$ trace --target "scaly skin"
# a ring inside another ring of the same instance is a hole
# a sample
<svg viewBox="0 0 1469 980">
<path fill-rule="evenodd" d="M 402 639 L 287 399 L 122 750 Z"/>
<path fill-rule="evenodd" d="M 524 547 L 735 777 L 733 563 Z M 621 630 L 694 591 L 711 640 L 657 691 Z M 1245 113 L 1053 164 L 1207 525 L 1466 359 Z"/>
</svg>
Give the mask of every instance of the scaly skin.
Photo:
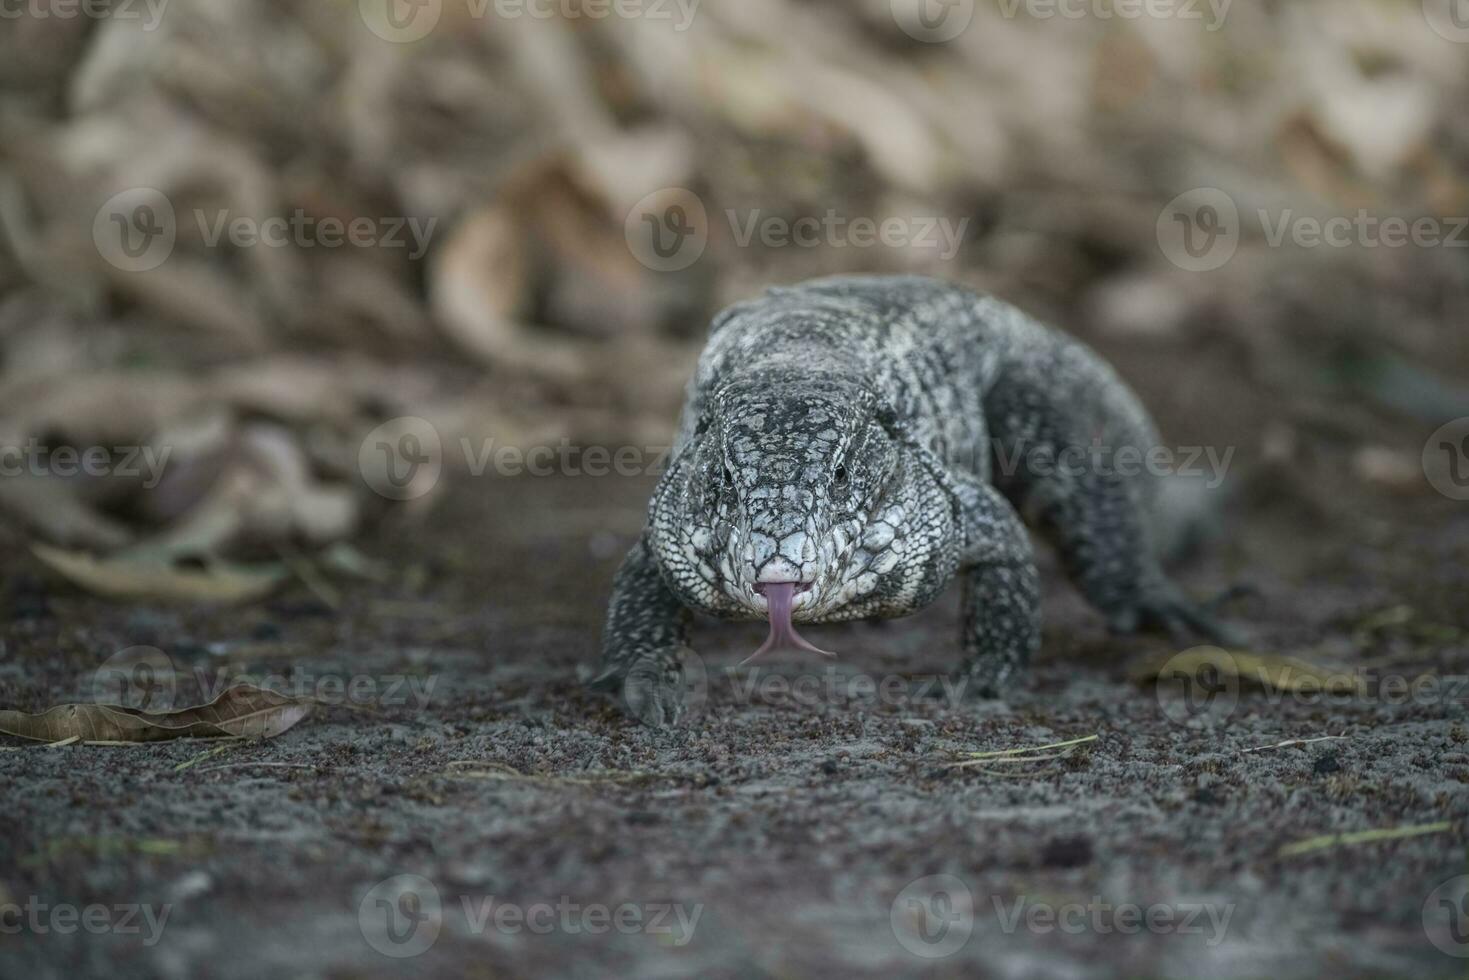
<svg viewBox="0 0 1469 980">
<path fill-rule="evenodd" d="M 681 658 L 690 610 L 726 619 L 766 619 L 762 582 L 798 582 L 793 621 L 814 623 L 910 615 L 936 599 L 956 575 L 964 580 L 961 676 L 970 691 L 994 697 L 1021 672 L 1040 642 L 1039 580 L 1022 515 L 1057 546 L 1071 578 L 1117 632 L 1156 626 L 1221 640 L 1226 633 L 1172 585 L 1160 569 L 1147 520 L 1161 481 L 1141 466 L 1131 476 L 1074 461 L 1093 458 L 1094 447 L 1146 451 L 1158 443 L 1153 424 L 1135 396 L 1097 354 L 1002 302 L 941 282 L 914 277 L 840 277 L 775 290 L 718 315 L 688 393 L 670 464 L 650 503 L 648 528 L 617 574 L 604 632 L 602 668 L 591 686 L 619 695 L 624 709 L 650 726 L 673 724 L 682 712 Z"/>
</svg>

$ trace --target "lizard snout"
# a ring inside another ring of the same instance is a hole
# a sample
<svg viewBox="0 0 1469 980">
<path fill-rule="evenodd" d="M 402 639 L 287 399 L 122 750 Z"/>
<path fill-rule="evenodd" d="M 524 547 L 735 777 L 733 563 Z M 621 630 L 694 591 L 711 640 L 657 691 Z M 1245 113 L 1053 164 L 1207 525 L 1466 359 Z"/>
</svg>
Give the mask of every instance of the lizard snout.
<svg viewBox="0 0 1469 980">
<path fill-rule="evenodd" d="M 764 584 L 790 583 L 801 587 L 796 591 L 804 591 L 810 588 L 815 575 L 804 575 L 801 567 L 782 557 L 775 557 L 766 562 L 755 577 L 755 591 L 764 595 Z"/>
</svg>

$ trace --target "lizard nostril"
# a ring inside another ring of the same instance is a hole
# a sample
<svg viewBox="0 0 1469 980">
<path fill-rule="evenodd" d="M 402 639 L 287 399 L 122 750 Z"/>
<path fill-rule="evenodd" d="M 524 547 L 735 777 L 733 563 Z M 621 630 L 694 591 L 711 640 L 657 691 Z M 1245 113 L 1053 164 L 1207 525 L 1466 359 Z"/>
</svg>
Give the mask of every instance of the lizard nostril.
<svg viewBox="0 0 1469 980">
<path fill-rule="evenodd" d="M 795 584 L 794 594 L 800 594 L 809 591 L 812 587 L 812 583 L 802 582 L 763 582 L 755 584 L 754 590 L 757 594 L 766 595 L 766 587 L 769 585 L 780 585 Z"/>
</svg>

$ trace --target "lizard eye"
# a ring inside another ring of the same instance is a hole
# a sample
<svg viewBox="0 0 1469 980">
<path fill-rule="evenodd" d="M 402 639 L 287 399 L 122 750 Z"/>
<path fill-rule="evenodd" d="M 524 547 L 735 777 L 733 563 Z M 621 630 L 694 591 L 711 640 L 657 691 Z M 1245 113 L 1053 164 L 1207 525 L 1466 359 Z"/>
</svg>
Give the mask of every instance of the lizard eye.
<svg viewBox="0 0 1469 980">
<path fill-rule="evenodd" d="M 839 465 L 835 471 L 834 480 L 836 486 L 840 487 L 844 487 L 848 484 L 849 475 L 845 465 Z"/>
<path fill-rule="evenodd" d="M 734 475 L 727 465 L 725 465 L 722 470 L 722 477 L 723 483 L 726 488 L 732 487 L 734 484 Z"/>
</svg>

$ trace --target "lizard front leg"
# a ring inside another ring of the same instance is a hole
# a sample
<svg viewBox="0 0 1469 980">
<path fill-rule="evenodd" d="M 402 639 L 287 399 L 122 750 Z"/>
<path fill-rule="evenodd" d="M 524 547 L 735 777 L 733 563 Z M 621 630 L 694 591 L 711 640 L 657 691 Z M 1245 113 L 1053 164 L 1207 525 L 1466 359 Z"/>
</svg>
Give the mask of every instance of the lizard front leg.
<svg viewBox="0 0 1469 980">
<path fill-rule="evenodd" d="M 964 475 L 953 478 L 962 537 L 963 610 L 962 643 L 965 659 L 955 677 L 971 695 L 999 698 L 1008 684 L 1021 675 L 1041 642 L 1040 583 L 1029 534 L 1009 502 L 994 488 L 976 477 Z"/>
<path fill-rule="evenodd" d="M 1186 643 L 1198 636 L 1215 643 L 1237 645 L 1242 641 L 1238 631 L 1219 621 L 1174 584 L 1164 572 L 1148 540 L 1136 487 L 1123 477 L 1108 473 L 1084 472 L 1069 480 L 1053 478 L 1035 483 L 1030 498 L 1040 528 L 1057 546 L 1069 575 L 1092 604 L 1103 613 L 1113 633 L 1130 633 L 1145 629 L 1163 629 L 1175 642 Z"/>
<path fill-rule="evenodd" d="M 1072 582 L 1105 617 L 1113 632 L 1127 633 L 1147 628 L 1163 628 L 1180 642 L 1199 635 L 1213 642 L 1238 643 L 1238 633 L 1218 622 L 1165 576 L 1149 529 L 1162 478 L 1141 465 L 1159 437 L 1134 393 L 1093 353 L 1076 343 L 1036 333 L 1007 364 L 998 383 L 985 396 L 985 410 L 993 435 L 994 481 L 1024 513 L 1028 521 L 1056 546 Z"/>
<path fill-rule="evenodd" d="M 663 581 L 644 537 L 631 549 L 615 576 L 603 635 L 601 671 L 587 683 L 591 689 L 616 695 L 624 712 L 653 728 L 674 724 L 683 713 L 685 697 L 681 656 L 687 645 L 688 611 Z"/>
</svg>

